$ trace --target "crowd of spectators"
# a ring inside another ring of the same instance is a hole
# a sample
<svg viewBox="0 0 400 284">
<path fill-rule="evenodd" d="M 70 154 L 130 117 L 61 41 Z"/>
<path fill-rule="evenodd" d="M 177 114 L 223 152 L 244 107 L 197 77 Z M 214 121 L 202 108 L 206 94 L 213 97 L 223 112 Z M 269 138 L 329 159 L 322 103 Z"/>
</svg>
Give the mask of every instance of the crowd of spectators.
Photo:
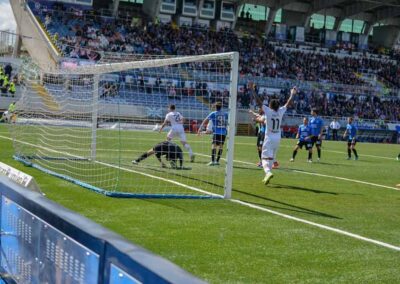
<svg viewBox="0 0 400 284">
<path fill-rule="evenodd" d="M 234 51 L 240 51 L 240 62 L 239 73 L 243 75 L 333 83 L 339 83 L 351 85 L 369 85 L 358 73 L 362 71 L 376 74 L 388 82 L 393 86 L 400 87 L 400 70 L 397 52 L 390 61 L 376 58 L 360 57 L 341 57 L 331 54 L 323 54 L 315 52 L 304 52 L 300 50 L 287 49 L 252 36 L 239 38 L 233 31 L 226 29 L 216 31 L 194 27 L 178 27 L 172 24 L 150 23 L 133 25 L 125 20 L 110 18 L 106 19 L 92 16 L 87 12 L 77 12 L 73 9 L 64 9 L 61 3 L 52 10 L 40 9 L 36 10 L 49 32 L 56 36 L 60 48 L 67 57 L 91 60 L 100 60 L 108 52 L 144 54 L 153 55 L 196 55 Z M 365 118 L 380 118 L 388 120 L 400 120 L 399 99 L 381 99 L 369 96 L 337 95 L 315 91 L 311 91 L 306 93 L 302 92 L 294 102 L 295 106 L 294 111 L 298 113 L 308 112 L 311 107 L 317 106 L 323 115 L 336 116 L 354 115 Z M 245 87 L 239 94 L 238 106 L 243 107 L 248 107 L 255 103 L 250 94 L 254 91 Z M 207 93 L 209 102 L 217 100 L 227 100 L 229 95 L 227 91 L 220 91 L 214 90 Z M 168 90 L 169 96 L 175 97 L 177 92 L 173 87 Z M 286 98 L 287 91 L 283 91 L 279 97 L 283 102 Z M 207 92 L 203 86 L 195 86 L 201 92 Z"/>
<path fill-rule="evenodd" d="M 218 31 L 196 28 L 179 28 L 170 24 L 160 24 L 148 23 L 144 25 L 139 24 L 134 26 L 122 19 L 104 18 L 77 13 L 75 9 L 66 10 L 61 6 L 54 6 L 56 10 L 39 10 L 46 27 L 52 34 L 56 34 L 58 42 L 64 54 L 68 57 L 92 60 L 98 60 L 107 52 L 132 53 L 159 55 L 193 55 L 235 51 L 240 51 L 240 74 L 245 75 L 314 81 L 318 81 L 356 85 L 367 84 L 356 73 L 367 70 L 372 70 L 396 86 L 400 86 L 400 81 L 399 77 L 400 69 L 395 63 L 377 59 L 346 57 L 338 57 L 334 55 L 324 55 L 316 53 L 308 53 L 297 50 L 284 50 L 261 40 L 257 37 L 250 37 L 240 38 L 230 30 L 225 29 Z"/>
<path fill-rule="evenodd" d="M 347 95 L 314 91 L 306 91 L 300 90 L 298 95 L 294 98 L 292 108 L 288 111 L 293 114 L 309 114 L 312 109 L 317 109 L 322 116 L 341 117 L 353 116 L 362 119 L 379 119 L 385 121 L 400 121 L 400 99 L 393 97 L 385 97 L 381 98 L 376 96 L 360 95 Z M 239 90 L 237 103 L 240 108 L 255 108 L 261 102 L 267 105 L 272 98 L 278 98 L 282 106 L 286 102 L 289 96 L 289 89 L 282 89 L 278 92 L 273 92 L 267 93 L 266 89 L 262 90 L 255 84 L 250 82 L 246 85 L 240 86 Z"/>
<path fill-rule="evenodd" d="M 16 82 L 17 78 L 16 77 L 12 77 L 12 68 L 11 64 L 7 64 L 4 66 L 0 65 L 0 87 L 1 95 L 3 96 L 7 96 L 9 95 L 13 97 L 15 96 L 16 88 Z"/>
<path fill-rule="evenodd" d="M 300 91 L 298 96 L 294 99 L 292 113 L 297 114 L 309 114 L 312 108 L 318 109 L 321 116 L 342 117 L 354 116 L 355 118 L 366 119 L 379 119 L 383 121 L 400 121 L 400 100 L 397 98 L 380 98 L 376 96 L 350 95 L 341 95 L 328 93 L 314 92 L 310 92 L 308 93 Z M 282 90 L 280 95 L 278 97 L 283 104 L 289 96 L 289 90 Z"/>
</svg>

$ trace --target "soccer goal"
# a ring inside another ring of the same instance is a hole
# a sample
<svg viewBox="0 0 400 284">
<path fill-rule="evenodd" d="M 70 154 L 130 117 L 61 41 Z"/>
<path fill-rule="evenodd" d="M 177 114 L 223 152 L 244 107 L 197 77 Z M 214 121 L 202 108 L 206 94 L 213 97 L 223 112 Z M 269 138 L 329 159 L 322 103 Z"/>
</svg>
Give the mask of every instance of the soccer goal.
<svg viewBox="0 0 400 284">
<path fill-rule="evenodd" d="M 41 70 L 27 63 L 22 69 L 23 85 L 21 89 L 21 98 L 16 105 L 16 121 L 11 128 L 15 150 L 15 159 L 51 175 L 59 177 L 108 196 L 121 197 L 156 198 L 231 198 L 238 70 L 238 53 L 228 53 L 167 58 L 142 56 L 129 61 L 76 66 L 67 61 L 60 70 L 50 72 Z M 222 108 L 219 112 L 227 115 L 216 120 L 208 116 L 217 106 Z M 226 130 L 224 144 L 215 141 L 225 126 Z M 208 117 L 215 124 L 211 127 L 201 123 Z M 168 123 L 163 124 L 168 112 Z"/>
</svg>

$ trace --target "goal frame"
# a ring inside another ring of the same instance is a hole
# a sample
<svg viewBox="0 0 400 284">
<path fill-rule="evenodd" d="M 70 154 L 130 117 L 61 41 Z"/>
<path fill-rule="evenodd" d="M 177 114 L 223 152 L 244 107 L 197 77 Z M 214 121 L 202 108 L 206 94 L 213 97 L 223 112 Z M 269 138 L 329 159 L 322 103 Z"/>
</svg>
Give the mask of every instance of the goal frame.
<svg viewBox="0 0 400 284">
<path fill-rule="evenodd" d="M 230 52 L 228 53 L 222 53 L 205 55 L 189 56 L 167 58 L 145 59 L 137 61 L 117 63 L 105 63 L 101 64 L 77 67 L 69 70 L 62 70 L 59 72 L 50 72 L 48 73 L 63 75 L 88 75 L 93 76 L 93 105 L 91 117 L 91 133 L 90 156 L 91 162 L 96 162 L 98 121 L 99 117 L 99 105 L 100 93 L 98 90 L 101 80 L 100 75 L 110 73 L 123 72 L 128 70 L 148 68 L 156 68 L 187 63 L 203 62 L 215 60 L 225 60 L 230 63 L 229 90 L 228 122 L 227 129 L 227 138 L 225 159 L 226 159 L 224 182 L 224 191 L 223 195 L 202 191 L 204 195 L 181 195 L 172 193 L 168 194 L 154 194 L 132 193 L 105 190 L 78 180 L 62 175 L 29 162 L 20 157 L 15 156 L 17 160 L 50 174 L 78 184 L 84 187 L 107 196 L 130 198 L 173 198 L 194 199 L 221 198 L 230 199 L 232 195 L 233 173 L 234 147 L 236 127 L 236 122 L 238 78 L 239 52 Z"/>
</svg>

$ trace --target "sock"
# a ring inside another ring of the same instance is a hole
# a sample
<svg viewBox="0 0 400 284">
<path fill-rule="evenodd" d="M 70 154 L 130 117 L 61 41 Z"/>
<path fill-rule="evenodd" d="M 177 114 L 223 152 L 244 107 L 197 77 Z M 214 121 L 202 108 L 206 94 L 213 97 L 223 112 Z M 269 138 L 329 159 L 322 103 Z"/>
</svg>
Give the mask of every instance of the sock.
<svg viewBox="0 0 400 284">
<path fill-rule="evenodd" d="M 258 150 L 258 155 L 261 162 L 261 157 L 262 151 L 260 150 Z"/>
<path fill-rule="evenodd" d="M 215 162 L 216 149 L 212 149 L 212 153 L 211 158 L 212 162 Z"/>
<path fill-rule="evenodd" d="M 223 151 L 223 149 L 219 149 L 218 152 L 217 158 L 216 160 L 218 163 L 220 159 Z"/>
<path fill-rule="evenodd" d="M 356 149 L 352 149 L 353 152 L 356 158 L 358 158 L 358 155 Z"/>
<path fill-rule="evenodd" d="M 348 149 L 348 157 L 351 158 L 351 149 Z"/>
<path fill-rule="evenodd" d="M 188 150 L 190 158 L 191 157 L 193 156 L 193 152 L 191 146 L 189 144 L 185 144 L 184 147 Z"/>
<path fill-rule="evenodd" d="M 145 153 L 143 154 L 137 159 L 135 160 L 138 162 L 139 162 L 147 158 L 149 156 L 147 155 L 149 154 Z"/>
<path fill-rule="evenodd" d="M 262 159 L 262 162 L 263 168 L 266 174 L 270 172 L 271 172 L 273 163 L 273 160 Z"/>
<path fill-rule="evenodd" d="M 293 153 L 292 157 L 294 160 L 297 154 L 297 150 L 294 150 Z"/>
<path fill-rule="evenodd" d="M 308 155 L 308 160 L 312 160 L 312 152 L 309 152 Z"/>
<path fill-rule="evenodd" d="M 321 149 L 317 149 L 318 157 L 319 158 L 321 158 Z"/>
<path fill-rule="evenodd" d="M 398 159 L 400 159 L 400 153 L 398 156 Z"/>
</svg>

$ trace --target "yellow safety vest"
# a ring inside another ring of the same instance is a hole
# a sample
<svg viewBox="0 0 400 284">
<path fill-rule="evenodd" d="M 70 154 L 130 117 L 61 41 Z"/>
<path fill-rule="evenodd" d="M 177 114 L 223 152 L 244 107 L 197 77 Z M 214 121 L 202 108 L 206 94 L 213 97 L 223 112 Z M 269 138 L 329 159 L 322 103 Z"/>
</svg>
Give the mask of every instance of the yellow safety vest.
<svg viewBox="0 0 400 284">
<path fill-rule="evenodd" d="M 15 85 L 14 82 L 11 82 L 9 87 L 9 91 L 13 93 L 17 92 L 16 91 Z"/>
<path fill-rule="evenodd" d="M 3 80 L 3 85 L 4 87 L 8 85 L 9 81 L 7 76 L 3 76 L 4 78 L 3 77 L 4 82 Z"/>
<path fill-rule="evenodd" d="M 15 104 L 11 103 L 8 108 L 9 113 L 13 113 L 15 110 Z"/>
</svg>

